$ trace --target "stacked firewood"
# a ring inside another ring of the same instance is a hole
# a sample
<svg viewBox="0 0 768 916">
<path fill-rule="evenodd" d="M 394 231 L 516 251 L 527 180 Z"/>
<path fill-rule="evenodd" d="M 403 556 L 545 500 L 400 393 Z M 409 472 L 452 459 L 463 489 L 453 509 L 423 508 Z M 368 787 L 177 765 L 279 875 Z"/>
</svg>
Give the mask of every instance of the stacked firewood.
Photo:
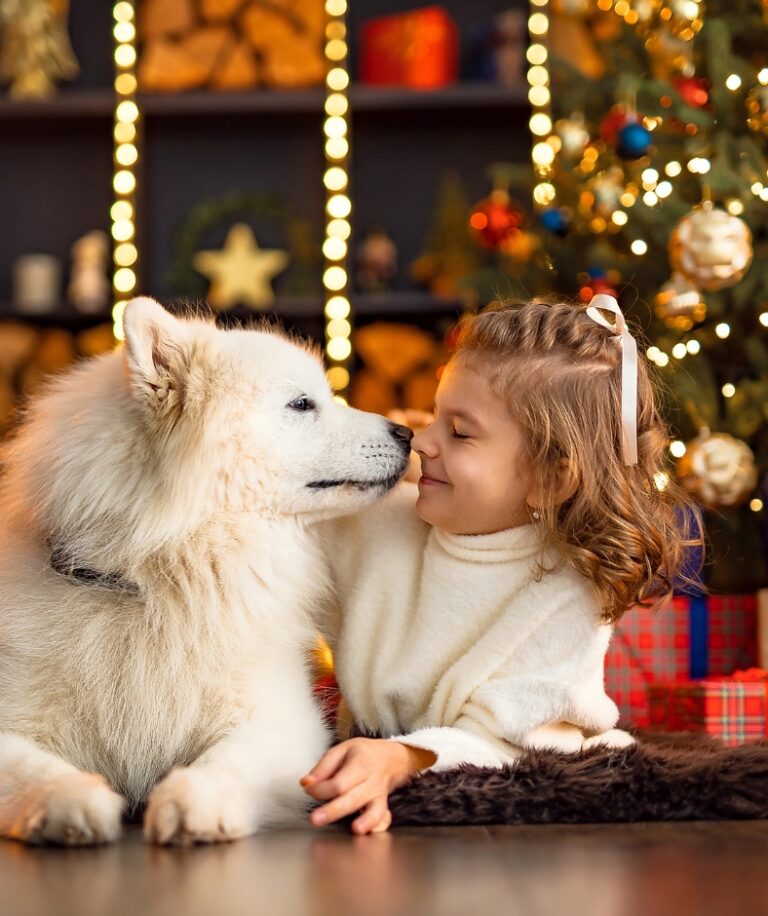
<svg viewBox="0 0 768 916">
<path fill-rule="evenodd" d="M 323 50 L 325 16 L 323 0 L 144 0 L 139 6 L 139 34 L 141 45 L 138 70 L 141 91 L 172 92 L 204 88 L 217 90 L 242 89 L 258 86 L 296 88 L 322 84 L 326 72 Z"/>
<path fill-rule="evenodd" d="M 41 329 L 14 322 L 1 322 L 0 327 L 0 437 L 7 435 L 14 425 L 18 415 L 18 411 L 27 396 L 33 394 L 47 378 L 70 367 L 78 358 L 97 355 L 112 349 L 114 342 L 111 324 L 106 324 L 75 334 L 60 328 Z"/>
</svg>

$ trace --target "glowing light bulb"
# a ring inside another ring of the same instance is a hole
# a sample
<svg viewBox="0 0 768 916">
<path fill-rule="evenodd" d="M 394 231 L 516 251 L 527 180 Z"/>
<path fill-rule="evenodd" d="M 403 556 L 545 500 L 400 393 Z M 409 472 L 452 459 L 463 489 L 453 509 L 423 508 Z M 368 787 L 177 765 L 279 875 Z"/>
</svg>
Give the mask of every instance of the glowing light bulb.
<svg viewBox="0 0 768 916">
<path fill-rule="evenodd" d="M 335 337 L 328 340 L 326 347 L 326 352 L 331 359 L 338 362 L 342 362 L 347 359 L 351 354 L 351 344 L 349 339 L 345 337 Z"/>
<path fill-rule="evenodd" d="M 329 290 L 338 291 L 344 288 L 347 283 L 347 273 L 345 269 L 339 266 L 332 266 L 325 270 L 323 277 L 324 286 Z"/>
<path fill-rule="evenodd" d="M 529 32 L 533 35 L 544 35 L 548 32 L 549 26 L 549 19 L 547 15 L 543 13 L 534 13 L 529 17 L 528 24 Z"/>
<path fill-rule="evenodd" d="M 350 373 L 344 366 L 332 366 L 327 371 L 326 375 L 331 388 L 336 391 L 343 390 L 348 387 L 350 380 Z"/>
<path fill-rule="evenodd" d="M 332 91 L 340 92 L 348 87 L 350 79 L 349 74 L 344 68 L 338 67 L 330 69 L 326 77 L 326 84 Z"/>
<path fill-rule="evenodd" d="M 346 319 L 349 315 L 351 310 L 351 306 L 349 301 L 346 297 L 337 295 L 330 298 L 327 302 L 325 308 L 325 314 L 328 319 L 333 320 L 337 320 Z"/>
<path fill-rule="evenodd" d="M 327 211 L 332 218 L 337 219 L 344 219 L 350 215 L 351 211 L 351 200 L 346 195 L 340 194 L 335 194 L 328 200 L 327 207 Z"/>
<path fill-rule="evenodd" d="M 325 241 L 322 248 L 324 256 L 330 261 L 341 260 L 346 257 L 347 251 L 347 246 L 346 242 L 338 238 L 329 237 Z"/>
</svg>

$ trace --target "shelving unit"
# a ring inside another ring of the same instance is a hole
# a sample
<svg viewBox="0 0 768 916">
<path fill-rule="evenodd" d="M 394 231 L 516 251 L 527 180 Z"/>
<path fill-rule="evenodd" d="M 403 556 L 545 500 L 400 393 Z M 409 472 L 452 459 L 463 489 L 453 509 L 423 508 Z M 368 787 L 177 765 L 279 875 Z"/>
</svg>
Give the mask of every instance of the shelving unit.
<svg viewBox="0 0 768 916">
<path fill-rule="evenodd" d="M 442 173 L 458 172 L 470 194 L 479 198 L 487 194 L 487 164 L 500 160 L 525 161 L 528 151 L 526 91 L 521 76 L 519 88 L 467 82 L 429 92 L 351 85 L 353 224 L 358 235 L 374 224 L 384 226 L 398 245 L 400 266 L 390 294 L 351 297 L 357 320 L 455 315 L 461 304 L 414 290 L 407 268 L 423 247 Z M 143 95 L 140 100 L 144 123 L 138 242 L 141 253 L 141 289 L 167 301 L 175 294 L 167 279 L 177 227 L 200 200 L 235 190 L 251 189 L 279 194 L 320 232 L 324 204 L 322 139 L 323 89 Z M 67 266 L 72 242 L 91 228 L 107 228 L 111 193 L 113 104 L 109 4 L 85 0 L 72 5 L 70 24 L 73 46 L 83 68 L 80 77 L 50 100 L 23 103 L 0 97 L 0 203 L 6 216 L 0 223 L 0 303 L 10 301 L 12 263 L 23 253 L 42 251 L 57 255 Z M 278 277 L 275 315 L 309 334 L 319 331 L 323 305 L 318 277 L 318 295 L 298 298 L 282 295 Z M 356 60 L 359 23 L 369 18 L 416 7 L 418 3 L 386 0 L 350 0 L 349 26 L 352 61 Z M 475 0 L 470 8 L 461 0 L 443 3 L 466 35 L 473 23 L 509 8 L 509 0 Z M 79 328 L 95 323 L 102 316 L 82 316 L 65 306 L 46 316 L 17 316 L 7 304 L 0 307 L 0 318 Z M 280 228 L 256 221 L 255 230 L 263 247 L 285 247 Z M 223 240 L 223 235 L 205 240 L 213 248 Z"/>
<path fill-rule="evenodd" d="M 321 89 L 286 91 L 255 89 L 242 92 L 192 92 L 173 94 L 139 94 L 138 99 L 144 117 L 175 117 L 260 114 L 321 114 L 325 95 Z M 509 87 L 477 82 L 465 82 L 435 90 L 421 90 L 355 85 L 350 88 L 349 95 L 352 116 L 369 112 L 392 111 L 423 111 L 448 110 L 456 112 L 477 110 L 527 108 L 526 86 Z M 21 120 L 48 120 L 92 118 L 112 118 L 115 98 L 110 90 L 64 90 L 53 98 L 39 101 L 17 101 L 6 98 L 0 99 L 0 120 L 9 122 Z"/>
<path fill-rule="evenodd" d="M 439 297 L 419 292 L 375 294 L 356 294 L 351 297 L 355 314 L 361 317 L 398 318 L 415 315 L 460 314 L 462 307 L 462 300 L 451 297 Z M 0 321 L 14 321 L 44 327 L 61 327 L 74 331 L 82 330 L 111 320 L 109 311 L 91 314 L 78 313 L 69 303 L 62 303 L 50 312 L 38 313 L 19 312 L 11 303 L 0 303 Z M 257 320 L 264 315 L 272 316 L 282 321 L 310 322 L 321 319 L 322 297 L 319 293 L 315 296 L 279 297 L 273 308 L 264 313 L 239 307 L 220 313 L 220 322 Z M 173 300 L 167 300 L 166 304 L 173 308 Z"/>
</svg>

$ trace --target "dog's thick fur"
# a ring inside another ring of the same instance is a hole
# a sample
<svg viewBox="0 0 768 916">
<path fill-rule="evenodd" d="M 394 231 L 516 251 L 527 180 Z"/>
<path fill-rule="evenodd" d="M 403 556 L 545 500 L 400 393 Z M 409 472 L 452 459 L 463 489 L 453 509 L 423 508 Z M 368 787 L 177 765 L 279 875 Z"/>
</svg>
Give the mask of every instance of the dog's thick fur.
<svg viewBox="0 0 768 916">
<path fill-rule="evenodd" d="M 310 614 L 325 586 L 320 551 L 305 526 L 319 518 L 350 512 L 383 494 L 405 470 L 409 448 L 402 427 L 333 402 L 319 358 L 273 331 L 221 330 L 201 318 L 176 319 L 150 299 L 136 299 L 125 312 L 126 345 L 57 379 L 32 405 L 5 457 L 0 523 L 0 835 L 36 842 L 86 843 L 110 841 L 119 835 L 122 809 L 146 802 L 145 834 L 156 842 L 215 841 L 243 836 L 267 825 L 295 821 L 304 811 L 298 778 L 316 762 L 327 742 L 306 672 L 306 650 L 314 638 Z M 69 568 L 95 571 L 95 582 L 53 570 L 51 552 Z"/>
</svg>

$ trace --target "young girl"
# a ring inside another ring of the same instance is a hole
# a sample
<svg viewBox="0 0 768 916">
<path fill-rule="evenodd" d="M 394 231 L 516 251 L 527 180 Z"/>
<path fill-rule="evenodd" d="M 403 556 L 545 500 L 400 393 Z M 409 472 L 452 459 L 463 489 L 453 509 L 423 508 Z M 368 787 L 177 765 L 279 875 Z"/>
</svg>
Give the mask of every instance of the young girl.
<svg viewBox="0 0 768 916">
<path fill-rule="evenodd" d="M 417 497 L 411 484 L 402 484 L 388 499 L 357 516 L 326 524 L 324 532 L 339 606 L 329 616 L 326 635 L 333 651 L 338 682 L 355 724 L 389 740 L 354 738 L 332 747 L 301 782 L 309 795 L 325 804 L 313 811 L 310 822 L 318 827 L 360 810 L 352 826 L 356 834 L 384 830 L 390 825 L 387 794 L 425 768 L 445 769 L 463 763 L 497 767 L 513 762 L 524 749 L 546 747 L 572 753 L 599 743 L 622 747 L 634 739 L 615 728 L 618 710 L 603 690 L 603 665 L 613 623 L 634 603 L 659 600 L 669 593 L 685 544 L 675 518 L 676 490 L 656 486 L 668 437 L 657 408 L 647 369 L 614 298 L 597 295 L 589 306 L 537 302 L 488 307 L 465 328 L 458 349 L 440 378 L 434 422 L 412 439 L 422 465 Z"/>
</svg>

